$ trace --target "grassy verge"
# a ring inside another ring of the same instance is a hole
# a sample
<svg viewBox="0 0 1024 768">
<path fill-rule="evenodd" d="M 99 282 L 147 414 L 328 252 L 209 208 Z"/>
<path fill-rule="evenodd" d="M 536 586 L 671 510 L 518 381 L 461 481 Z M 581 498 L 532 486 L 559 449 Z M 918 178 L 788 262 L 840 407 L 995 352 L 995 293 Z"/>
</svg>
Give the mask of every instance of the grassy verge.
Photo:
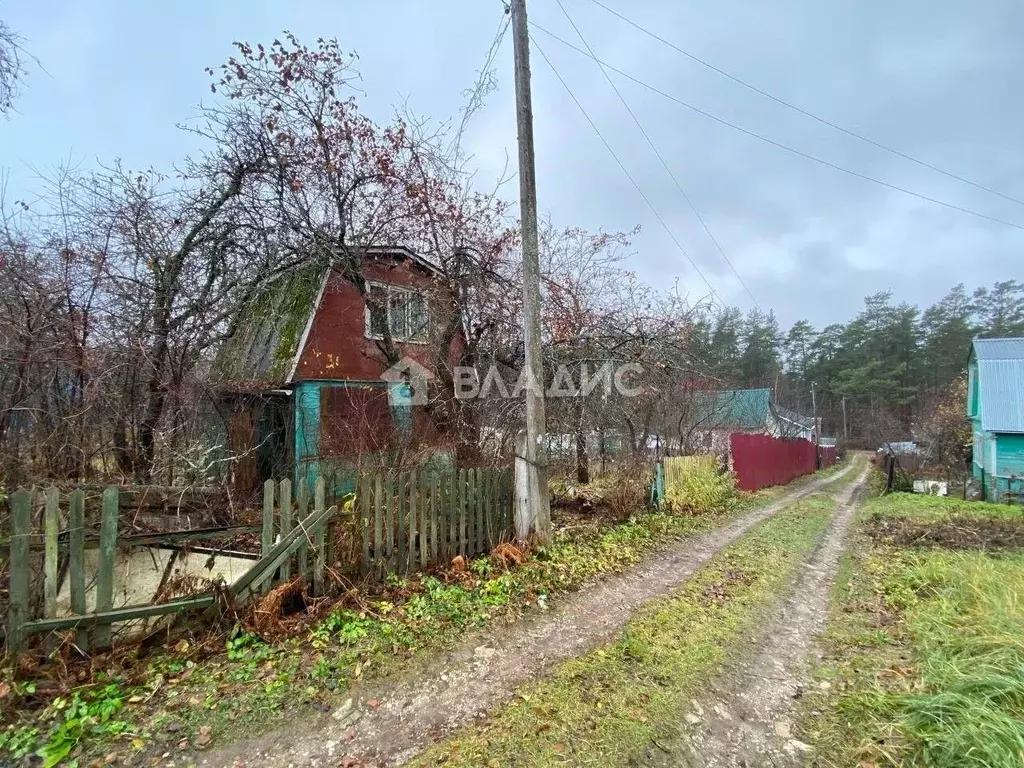
<svg viewBox="0 0 1024 768">
<path fill-rule="evenodd" d="M 817 746 L 817 766 L 896 765 L 1019 767 L 1024 763 L 1024 607 L 1024 552 L 1007 547 L 995 552 L 972 548 L 975 534 L 989 526 L 1003 532 L 1007 524 L 1024 526 L 1024 512 L 1019 508 L 900 494 L 874 499 L 864 506 L 853 546 L 838 580 L 827 639 L 828 654 L 818 673 L 820 686 L 805 702 L 804 738 Z M 879 536 L 884 521 L 895 521 L 895 530 L 903 530 L 908 522 L 924 532 L 969 530 L 971 536 L 919 536 L 912 540 Z"/>
<path fill-rule="evenodd" d="M 730 650 L 752 628 L 765 609 L 786 589 L 800 563 L 824 531 L 836 502 L 825 496 L 811 496 L 762 524 L 703 567 L 677 594 L 640 612 L 630 623 L 620 640 L 564 664 L 543 681 L 523 686 L 514 702 L 501 709 L 484 725 L 471 728 L 421 755 L 413 765 L 496 766 L 630 765 L 654 744 L 661 747 L 678 739 L 687 701 L 699 692 L 702 683 L 719 672 Z"/>
</svg>

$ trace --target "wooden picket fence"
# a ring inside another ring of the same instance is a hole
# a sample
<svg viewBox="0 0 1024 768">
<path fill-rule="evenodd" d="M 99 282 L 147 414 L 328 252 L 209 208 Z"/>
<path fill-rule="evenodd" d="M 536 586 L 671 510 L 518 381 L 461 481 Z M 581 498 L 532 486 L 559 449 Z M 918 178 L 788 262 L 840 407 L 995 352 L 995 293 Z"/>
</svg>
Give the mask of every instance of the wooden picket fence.
<svg viewBox="0 0 1024 768">
<path fill-rule="evenodd" d="M 317 483 L 312 501 L 302 482 L 293 501 L 290 480 L 266 483 L 262 526 L 237 526 L 118 537 L 120 488 L 111 486 L 103 492 L 98 534 L 85 528 L 85 492 L 76 489 L 64 497 L 56 486 L 43 490 L 43 533 L 33 531 L 32 514 L 38 491 L 22 490 L 10 494 L 11 530 L 9 545 L 9 601 L 6 643 L 12 657 L 22 649 L 28 636 L 75 629 L 75 643 L 82 651 L 110 646 L 112 624 L 213 607 L 219 596 L 212 591 L 157 603 L 140 603 L 114 608 L 114 572 L 117 549 L 158 545 L 184 547 L 189 542 L 261 531 L 261 551 L 251 568 L 225 590 L 237 604 L 267 591 L 277 581 L 289 580 L 294 572 L 310 577 L 314 593 L 324 594 L 330 530 L 345 516 L 337 506 L 326 507 L 323 480 Z M 43 593 L 40 617 L 30 617 L 33 561 L 42 549 Z M 95 582 L 95 609 L 87 613 L 85 549 L 99 549 Z M 69 583 L 70 614 L 57 616 L 57 597 L 66 577 Z M 161 585 L 166 581 L 178 551 L 168 561 Z"/>
<path fill-rule="evenodd" d="M 359 523 L 362 533 L 362 562 L 364 571 L 378 573 L 391 572 L 404 573 L 433 564 L 447 563 L 456 556 L 468 558 L 488 552 L 500 543 L 513 538 L 513 479 L 511 469 L 473 468 L 442 474 L 413 471 L 359 476 L 357 488 Z"/>
<path fill-rule="evenodd" d="M 98 531 L 86 529 L 85 494 L 81 489 L 63 495 L 57 487 L 16 491 L 9 499 L 12 514 L 9 546 L 10 594 L 6 642 L 12 656 L 18 654 L 31 634 L 49 634 L 44 646 L 51 647 L 58 631 L 75 630 L 75 645 L 84 651 L 109 647 L 113 624 L 214 607 L 220 594 L 212 591 L 169 600 L 114 607 L 115 562 L 118 549 L 159 545 L 176 547 L 160 582 L 165 584 L 179 551 L 196 541 L 260 532 L 260 552 L 250 569 L 223 591 L 238 605 L 300 575 L 307 578 L 313 595 L 329 592 L 329 572 L 336 564 L 381 576 L 385 572 L 407 573 L 430 564 L 446 563 L 459 554 L 467 558 L 484 553 L 513 536 L 513 481 L 510 469 L 462 469 L 444 474 L 411 471 L 359 476 L 356 495 L 349 495 L 328 508 L 324 479 L 318 480 L 311 495 L 304 479 L 294 487 L 289 479 L 264 483 L 262 524 L 119 536 L 120 488 L 111 486 L 103 492 Z M 33 564 L 38 565 L 42 551 L 43 599 L 37 607 L 32 600 Z M 94 586 L 86 584 L 85 549 L 99 549 Z M 69 587 L 70 613 L 58 616 L 57 599 L 66 578 Z M 42 532 L 33 531 L 33 511 L 42 502 Z M 95 609 L 87 612 L 88 589 L 95 589 Z"/>
</svg>

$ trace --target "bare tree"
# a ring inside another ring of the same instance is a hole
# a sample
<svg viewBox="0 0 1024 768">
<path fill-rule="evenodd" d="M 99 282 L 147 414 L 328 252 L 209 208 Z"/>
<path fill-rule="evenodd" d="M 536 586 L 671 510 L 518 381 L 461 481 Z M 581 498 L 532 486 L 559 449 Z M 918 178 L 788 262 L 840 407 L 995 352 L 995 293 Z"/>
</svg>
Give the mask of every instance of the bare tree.
<svg viewBox="0 0 1024 768">
<path fill-rule="evenodd" d="M 7 25 L 4 21 L 0 20 L 0 115 L 7 115 L 13 108 L 13 102 L 19 93 L 21 81 L 27 73 L 26 60 L 31 59 L 22 46 L 23 39 Z"/>
</svg>

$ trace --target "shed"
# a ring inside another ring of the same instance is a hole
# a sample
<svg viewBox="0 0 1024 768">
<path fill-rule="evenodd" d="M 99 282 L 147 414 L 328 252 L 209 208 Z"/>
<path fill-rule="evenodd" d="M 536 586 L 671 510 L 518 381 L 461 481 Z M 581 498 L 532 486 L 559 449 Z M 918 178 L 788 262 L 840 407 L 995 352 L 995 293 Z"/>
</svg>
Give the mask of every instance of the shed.
<svg viewBox="0 0 1024 768">
<path fill-rule="evenodd" d="M 967 412 L 972 423 L 973 445 L 973 477 L 980 483 L 985 499 L 997 501 L 1022 501 L 1024 497 L 1024 338 L 978 339 L 973 342 L 968 364 L 969 378 Z"/>
</svg>

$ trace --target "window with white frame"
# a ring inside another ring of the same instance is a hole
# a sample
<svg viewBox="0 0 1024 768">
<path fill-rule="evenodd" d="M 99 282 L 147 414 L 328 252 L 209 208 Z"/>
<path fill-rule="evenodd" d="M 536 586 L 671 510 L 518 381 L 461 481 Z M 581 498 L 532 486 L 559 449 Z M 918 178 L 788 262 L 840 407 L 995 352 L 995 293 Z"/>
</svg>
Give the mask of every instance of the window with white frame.
<svg viewBox="0 0 1024 768">
<path fill-rule="evenodd" d="M 368 338 L 379 339 L 384 337 L 385 328 L 389 329 L 391 338 L 396 341 L 426 342 L 429 328 L 429 306 L 423 294 L 415 290 L 388 284 L 371 282 L 367 284 L 366 305 L 366 334 Z"/>
</svg>

